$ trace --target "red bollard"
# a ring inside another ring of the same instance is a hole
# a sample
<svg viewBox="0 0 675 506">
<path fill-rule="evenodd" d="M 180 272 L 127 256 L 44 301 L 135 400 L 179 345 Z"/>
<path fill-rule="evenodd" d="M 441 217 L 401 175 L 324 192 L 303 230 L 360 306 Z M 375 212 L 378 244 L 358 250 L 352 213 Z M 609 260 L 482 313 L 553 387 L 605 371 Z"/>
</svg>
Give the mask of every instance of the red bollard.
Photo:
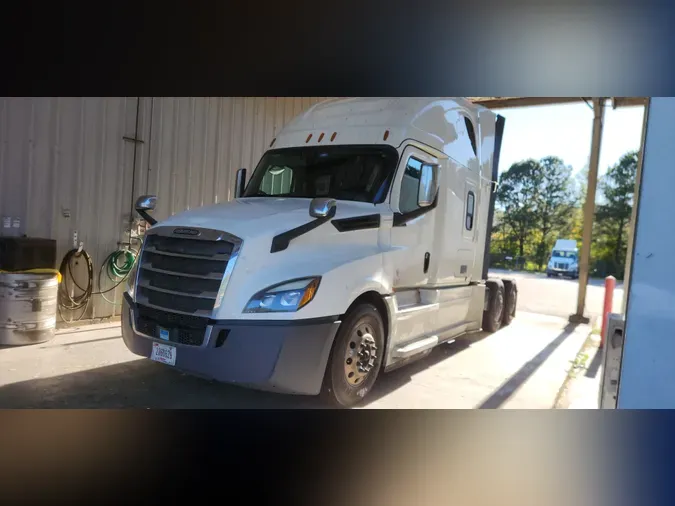
<svg viewBox="0 0 675 506">
<path fill-rule="evenodd" d="M 605 336 L 608 320 L 608 315 L 612 312 L 613 302 L 613 296 L 616 283 L 616 278 L 612 276 L 605 277 L 605 286 L 604 303 L 602 317 L 603 318 L 602 323 L 600 347 L 601 349 L 604 346 Z"/>
</svg>

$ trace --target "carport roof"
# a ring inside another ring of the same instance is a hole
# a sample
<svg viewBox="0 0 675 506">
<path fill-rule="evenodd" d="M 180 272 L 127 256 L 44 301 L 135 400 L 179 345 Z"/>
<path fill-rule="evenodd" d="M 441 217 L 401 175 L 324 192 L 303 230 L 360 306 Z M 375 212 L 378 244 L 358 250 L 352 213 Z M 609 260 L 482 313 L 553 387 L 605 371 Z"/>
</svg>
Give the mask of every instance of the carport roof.
<svg viewBox="0 0 675 506">
<path fill-rule="evenodd" d="M 562 104 L 567 103 L 582 102 L 591 103 L 592 97 L 468 97 L 468 99 L 475 103 L 491 109 L 498 109 L 516 107 L 536 106 Z M 646 105 L 647 97 L 610 97 L 612 108 L 635 106 L 642 106 Z"/>
</svg>

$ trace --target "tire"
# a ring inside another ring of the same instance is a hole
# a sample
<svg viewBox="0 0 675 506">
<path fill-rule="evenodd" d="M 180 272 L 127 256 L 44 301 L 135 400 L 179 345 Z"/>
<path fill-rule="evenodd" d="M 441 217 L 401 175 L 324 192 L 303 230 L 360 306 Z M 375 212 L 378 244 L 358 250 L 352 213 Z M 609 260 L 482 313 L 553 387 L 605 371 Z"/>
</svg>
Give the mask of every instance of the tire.
<svg viewBox="0 0 675 506">
<path fill-rule="evenodd" d="M 322 398 L 336 407 L 345 408 L 351 407 L 361 402 L 372 388 L 380 372 L 385 349 L 385 336 L 382 318 L 376 308 L 372 304 L 364 303 L 355 307 L 348 312 L 337 333 L 327 366 L 322 391 Z M 359 360 L 359 350 L 362 354 Z"/>
<path fill-rule="evenodd" d="M 489 291 L 489 296 L 488 309 L 483 314 L 483 321 L 482 326 L 483 330 L 492 333 L 496 332 L 501 329 L 505 298 L 504 283 L 500 280 L 487 280 L 487 288 Z"/>
<path fill-rule="evenodd" d="M 513 321 L 516 312 L 517 298 L 517 286 L 513 281 L 509 280 L 510 281 L 504 281 L 504 308 L 502 318 L 502 326 L 508 326 Z"/>
</svg>

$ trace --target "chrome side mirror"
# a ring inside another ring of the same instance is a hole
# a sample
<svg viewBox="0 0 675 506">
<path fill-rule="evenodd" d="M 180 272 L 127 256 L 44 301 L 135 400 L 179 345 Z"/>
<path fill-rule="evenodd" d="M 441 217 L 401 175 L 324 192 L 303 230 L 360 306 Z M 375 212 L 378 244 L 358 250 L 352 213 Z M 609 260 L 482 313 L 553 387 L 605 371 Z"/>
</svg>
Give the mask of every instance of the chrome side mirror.
<svg viewBox="0 0 675 506">
<path fill-rule="evenodd" d="M 156 203 L 157 197 L 153 195 L 141 195 L 136 201 L 135 207 L 138 212 L 142 210 L 147 211 L 153 211 L 156 207 Z"/>
<path fill-rule="evenodd" d="M 314 198 L 310 203 L 309 213 L 311 217 L 320 219 L 325 218 L 331 219 L 336 213 L 336 208 L 337 204 L 335 199 L 327 198 Z"/>
<path fill-rule="evenodd" d="M 243 196 L 245 190 L 246 182 L 246 168 L 240 168 L 236 174 L 236 179 L 234 197 L 235 199 Z"/>
<path fill-rule="evenodd" d="M 421 168 L 420 181 L 418 196 L 418 203 L 419 207 L 427 207 L 433 204 L 438 191 L 438 165 L 432 164 L 423 164 Z"/>
<path fill-rule="evenodd" d="M 149 211 L 153 211 L 156 207 L 157 197 L 154 195 L 143 195 L 137 198 L 135 205 L 135 208 L 139 215 L 144 219 L 151 225 L 158 223 L 151 215 L 150 217 Z"/>
</svg>

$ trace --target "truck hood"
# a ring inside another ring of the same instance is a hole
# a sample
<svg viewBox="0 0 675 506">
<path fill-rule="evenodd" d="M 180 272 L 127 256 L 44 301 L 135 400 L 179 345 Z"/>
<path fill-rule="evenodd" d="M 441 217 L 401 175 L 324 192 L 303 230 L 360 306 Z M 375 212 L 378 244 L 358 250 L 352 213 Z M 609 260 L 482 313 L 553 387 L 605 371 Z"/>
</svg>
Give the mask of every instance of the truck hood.
<svg viewBox="0 0 675 506">
<path fill-rule="evenodd" d="M 242 310 L 253 294 L 265 288 L 288 280 L 320 275 L 327 286 L 307 308 L 303 308 L 303 319 L 336 314 L 343 310 L 342 302 L 350 303 L 364 287 L 388 294 L 392 290 L 383 279 L 383 253 L 388 247 L 388 240 L 382 240 L 382 228 L 359 229 L 346 233 L 327 223 L 294 239 L 286 249 L 271 252 L 273 237 L 313 221 L 309 213 L 310 199 L 290 198 L 252 197 L 182 212 L 156 224 L 151 228 L 168 227 L 180 227 L 211 228 L 229 233 L 244 241 L 235 261 L 220 304 L 215 306 L 212 318 L 219 320 L 242 319 Z M 338 200 L 335 218 L 349 218 L 384 213 L 387 219 L 392 216 L 388 206 Z M 295 313 L 246 314 L 246 319 L 294 319 Z"/>
<path fill-rule="evenodd" d="M 309 206 L 312 199 L 298 198 L 253 197 L 238 199 L 230 202 L 203 207 L 177 214 L 156 224 L 155 227 L 161 226 L 192 227 L 212 228 L 225 231 L 243 239 L 268 235 L 275 235 L 297 227 L 313 220 L 309 213 Z M 337 201 L 337 207 L 336 218 L 348 218 L 376 212 L 373 204 L 347 201 Z"/>
</svg>

